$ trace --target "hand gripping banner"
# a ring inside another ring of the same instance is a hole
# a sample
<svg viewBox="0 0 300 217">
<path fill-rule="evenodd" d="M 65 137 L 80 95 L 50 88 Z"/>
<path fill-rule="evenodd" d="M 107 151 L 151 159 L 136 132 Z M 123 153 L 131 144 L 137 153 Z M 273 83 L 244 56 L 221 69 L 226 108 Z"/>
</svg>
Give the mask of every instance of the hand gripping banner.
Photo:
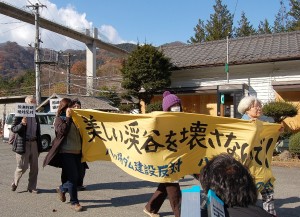
<svg viewBox="0 0 300 217">
<path fill-rule="evenodd" d="M 78 110 L 74 109 L 72 115 L 75 123 L 79 129 L 83 140 L 83 156 L 82 161 L 110 160 L 127 173 L 138 178 L 154 182 L 172 182 L 186 175 L 199 173 L 202 167 L 215 155 L 222 153 L 228 153 L 248 166 L 255 179 L 259 189 L 264 185 L 272 185 L 274 179 L 270 168 L 273 151 L 279 135 L 280 125 L 256 121 L 247 121 L 238 119 L 212 116 L 199 114 L 176 112 L 155 112 L 147 114 L 123 114 L 109 113 L 92 110 Z"/>
</svg>

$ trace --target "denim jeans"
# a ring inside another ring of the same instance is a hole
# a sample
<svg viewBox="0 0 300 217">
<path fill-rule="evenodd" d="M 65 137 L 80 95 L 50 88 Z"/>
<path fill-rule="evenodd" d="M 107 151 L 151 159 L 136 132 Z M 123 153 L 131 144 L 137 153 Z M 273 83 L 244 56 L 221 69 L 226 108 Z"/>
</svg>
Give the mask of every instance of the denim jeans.
<svg viewBox="0 0 300 217">
<path fill-rule="evenodd" d="M 78 199 L 78 195 L 77 188 L 78 180 L 81 168 L 81 154 L 62 153 L 61 155 L 62 163 L 62 171 L 65 175 L 66 177 L 66 182 L 64 183 L 60 186 L 60 190 L 63 192 L 68 192 L 70 196 L 70 203 L 73 205 L 79 203 Z"/>
</svg>

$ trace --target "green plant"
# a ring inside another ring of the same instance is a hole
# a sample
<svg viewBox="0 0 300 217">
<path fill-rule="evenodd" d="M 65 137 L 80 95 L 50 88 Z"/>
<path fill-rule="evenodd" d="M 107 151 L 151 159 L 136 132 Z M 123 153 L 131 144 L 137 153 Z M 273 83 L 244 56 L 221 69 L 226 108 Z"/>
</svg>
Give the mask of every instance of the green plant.
<svg viewBox="0 0 300 217">
<path fill-rule="evenodd" d="M 147 105 L 146 109 L 146 113 L 149 113 L 155 111 L 163 111 L 162 106 L 162 102 L 160 101 L 158 102 L 154 102 Z"/>
<path fill-rule="evenodd" d="M 289 140 L 289 151 L 292 153 L 290 154 L 298 155 L 299 157 L 300 153 L 300 132 L 297 133 L 292 135 Z"/>
<path fill-rule="evenodd" d="M 130 55 L 125 61 L 121 70 L 123 79 L 121 83 L 122 87 L 126 89 L 128 94 L 137 97 L 142 100 L 148 105 L 154 93 L 158 91 L 166 88 L 170 86 L 171 82 L 170 78 L 172 73 L 171 70 L 172 65 L 169 58 L 165 57 L 164 53 L 155 47 L 149 44 L 144 45 L 138 45 L 137 47 Z M 143 93 L 140 92 L 143 86 L 145 90 Z"/>
<path fill-rule="evenodd" d="M 119 106 L 119 110 L 123 112 L 128 112 L 128 114 L 131 110 L 136 108 L 136 105 L 132 104 L 120 104 Z"/>
<path fill-rule="evenodd" d="M 280 135 L 280 138 L 281 140 L 288 139 L 293 135 L 293 132 L 289 130 L 285 131 Z"/>
<path fill-rule="evenodd" d="M 298 106 L 296 106 L 293 104 L 289 102 L 281 101 L 273 101 L 275 102 L 270 102 L 264 105 L 263 108 L 263 114 L 267 116 L 272 117 L 276 123 L 281 123 L 285 118 L 289 117 L 293 117 L 297 115 L 298 111 Z"/>
</svg>

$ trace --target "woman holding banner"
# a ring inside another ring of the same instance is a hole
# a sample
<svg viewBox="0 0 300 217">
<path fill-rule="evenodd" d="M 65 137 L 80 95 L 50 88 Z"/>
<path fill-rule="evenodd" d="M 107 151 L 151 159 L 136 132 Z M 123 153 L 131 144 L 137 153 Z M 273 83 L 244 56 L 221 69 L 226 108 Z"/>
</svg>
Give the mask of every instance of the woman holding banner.
<svg viewBox="0 0 300 217">
<path fill-rule="evenodd" d="M 240 102 L 238 106 L 238 111 L 243 115 L 241 119 L 246 120 L 255 120 L 257 119 L 266 122 L 274 123 L 274 119 L 270 117 L 264 116 L 262 112 L 262 102 L 254 96 L 245 96 Z M 264 209 L 273 216 L 275 217 L 276 213 L 274 203 L 274 192 L 273 187 L 270 186 L 266 187 L 260 192 L 262 196 L 263 206 Z"/>
<path fill-rule="evenodd" d="M 146 205 L 143 211 L 149 216 L 152 217 L 157 217 L 161 216 L 158 213 L 158 212 L 164 201 L 167 197 L 168 197 L 175 217 L 179 217 L 180 215 L 181 197 L 181 192 L 179 182 L 175 182 L 171 183 L 161 183 L 159 184 L 157 189 L 152 196 L 149 201 Z M 165 91 L 163 94 L 163 104 L 162 102 L 163 111 L 177 112 L 181 112 L 182 111 L 181 100 L 175 95 L 170 93 L 169 91 Z"/>
<path fill-rule="evenodd" d="M 71 113 L 72 105 L 72 100 L 68 98 L 64 98 L 60 101 L 57 112 L 57 115 L 55 119 L 54 126 L 56 134 L 56 138 L 53 140 L 52 147 L 45 158 L 43 166 L 49 165 L 62 168 L 62 173 L 65 177 L 64 183 L 56 189 L 59 198 L 62 202 L 66 202 L 66 198 L 65 194 L 68 192 L 70 196 L 70 200 L 71 206 L 74 210 L 78 212 L 83 210 L 83 207 L 79 204 L 77 186 L 78 181 L 82 170 L 81 155 L 81 138 L 75 125 L 73 122 Z"/>
</svg>

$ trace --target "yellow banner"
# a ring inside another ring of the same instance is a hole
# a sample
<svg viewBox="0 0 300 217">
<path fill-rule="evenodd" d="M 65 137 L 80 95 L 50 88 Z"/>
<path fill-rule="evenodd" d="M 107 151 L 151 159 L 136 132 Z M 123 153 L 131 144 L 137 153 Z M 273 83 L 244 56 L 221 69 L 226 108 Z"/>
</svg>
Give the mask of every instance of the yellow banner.
<svg viewBox="0 0 300 217">
<path fill-rule="evenodd" d="M 109 113 L 92 110 L 78 110 L 74 109 L 72 114 L 74 121 L 78 127 L 82 136 L 83 142 L 83 161 L 110 160 L 127 173 L 135 177 L 145 180 L 156 182 L 171 182 L 177 180 L 186 175 L 191 174 L 198 173 L 208 160 L 214 156 L 224 152 L 232 155 L 250 168 L 251 173 L 255 176 L 258 187 L 268 184 L 272 184 L 274 180 L 270 167 L 273 152 L 279 133 L 280 125 L 256 121 L 251 122 L 238 119 L 179 112 L 155 112 L 143 115 Z"/>
</svg>

